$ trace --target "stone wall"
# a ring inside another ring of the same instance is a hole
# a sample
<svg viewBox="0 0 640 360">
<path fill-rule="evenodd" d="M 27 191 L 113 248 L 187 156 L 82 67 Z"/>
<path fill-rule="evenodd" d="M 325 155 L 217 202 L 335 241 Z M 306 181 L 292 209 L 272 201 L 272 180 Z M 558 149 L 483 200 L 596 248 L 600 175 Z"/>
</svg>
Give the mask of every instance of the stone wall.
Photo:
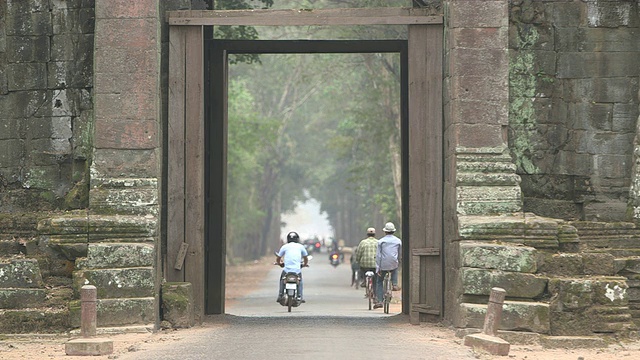
<svg viewBox="0 0 640 360">
<path fill-rule="evenodd" d="M 639 102 L 640 6 L 636 1 L 559 0 L 555 1 L 513 0 L 510 4 L 509 46 L 510 50 L 510 86 L 509 147 L 522 179 L 525 209 L 540 215 L 564 219 L 612 221 L 629 220 L 633 211 L 628 207 L 630 193 L 629 188 L 634 177 L 634 149 Z"/>
<path fill-rule="evenodd" d="M 7 0 L 0 3 L 0 212 L 24 212 L 63 208 L 67 209 L 82 208 L 88 206 L 89 174 L 88 169 L 91 159 L 92 135 L 92 87 L 94 14 L 92 1 Z"/>
<path fill-rule="evenodd" d="M 640 297 L 638 275 L 640 230 L 632 223 L 572 222 L 524 214 L 492 217 L 482 216 L 465 216 L 460 218 L 460 235 L 462 240 L 459 253 L 461 265 L 460 278 L 460 311 L 454 322 L 459 328 L 482 328 L 490 288 L 497 286 L 505 289 L 507 294 L 501 331 L 522 331 L 555 336 L 581 336 L 610 335 L 624 337 L 632 335 L 640 324 Z"/>
</svg>

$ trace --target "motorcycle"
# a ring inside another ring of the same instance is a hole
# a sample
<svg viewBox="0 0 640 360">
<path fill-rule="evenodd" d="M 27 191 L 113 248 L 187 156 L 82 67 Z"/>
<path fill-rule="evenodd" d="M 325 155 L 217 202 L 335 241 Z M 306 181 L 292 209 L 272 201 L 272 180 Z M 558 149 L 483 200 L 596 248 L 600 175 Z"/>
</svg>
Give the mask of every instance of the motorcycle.
<svg viewBox="0 0 640 360">
<path fill-rule="evenodd" d="M 285 286 L 285 291 L 284 295 L 281 299 L 280 304 L 287 307 L 289 312 L 291 312 L 292 307 L 298 307 L 301 303 L 298 294 L 299 290 L 298 289 L 300 282 L 300 275 L 292 272 L 286 274 L 282 277 L 281 281 L 283 281 Z"/>
<path fill-rule="evenodd" d="M 298 307 L 302 302 L 298 295 L 299 293 L 299 287 L 301 279 L 301 275 L 293 272 L 288 272 L 281 277 L 281 280 L 284 284 L 284 288 L 285 290 L 284 295 L 279 302 L 282 306 L 286 306 L 288 308 L 288 312 L 291 312 L 292 307 Z M 273 264 L 282 267 L 284 266 L 284 262 L 278 263 Z M 312 256 L 309 256 L 309 260 L 311 260 Z M 277 251 L 274 255 L 278 256 Z M 309 267 L 308 263 L 306 266 Z"/>
<path fill-rule="evenodd" d="M 335 267 L 334 268 L 338 266 L 339 265 L 341 261 L 341 257 L 339 253 L 337 252 L 332 252 L 330 256 L 330 264 Z"/>
</svg>

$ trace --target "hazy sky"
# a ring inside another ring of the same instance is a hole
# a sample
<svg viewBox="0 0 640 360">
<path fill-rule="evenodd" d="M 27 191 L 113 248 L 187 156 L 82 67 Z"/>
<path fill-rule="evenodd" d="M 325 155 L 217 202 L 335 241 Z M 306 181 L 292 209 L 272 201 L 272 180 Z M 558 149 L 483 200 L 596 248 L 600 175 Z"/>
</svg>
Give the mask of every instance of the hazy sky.
<svg viewBox="0 0 640 360">
<path fill-rule="evenodd" d="M 320 214 L 320 203 L 314 199 L 311 199 L 304 203 L 298 204 L 294 212 L 293 213 L 283 214 L 282 221 L 286 224 L 282 229 L 283 238 L 289 231 L 294 231 L 298 233 L 302 240 L 316 236 L 320 238 L 328 238 L 333 236 L 333 231 L 326 217 L 326 213 Z"/>
</svg>

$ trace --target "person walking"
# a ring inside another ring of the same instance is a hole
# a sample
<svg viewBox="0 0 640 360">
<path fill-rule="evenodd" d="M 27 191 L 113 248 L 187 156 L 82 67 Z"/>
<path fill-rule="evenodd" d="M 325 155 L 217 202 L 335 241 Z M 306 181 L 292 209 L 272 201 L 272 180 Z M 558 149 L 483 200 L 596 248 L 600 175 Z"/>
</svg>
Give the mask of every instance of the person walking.
<svg viewBox="0 0 640 360">
<path fill-rule="evenodd" d="M 396 230 L 395 225 L 391 222 L 387 222 L 383 230 L 386 235 L 377 241 L 376 268 L 376 272 L 377 276 L 376 281 L 376 288 L 377 302 L 374 306 L 374 310 L 383 306 L 382 302 L 383 294 L 383 280 L 386 273 L 390 272 L 393 286 L 393 290 L 399 290 L 397 283 L 397 270 L 399 265 L 402 243 L 400 239 L 394 235 Z"/>
<path fill-rule="evenodd" d="M 375 236 L 375 228 L 371 227 L 367 229 L 366 234 L 367 238 L 361 240 L 356 250 L 356 260 L 360 267 L 360 272 L 362 281 L 361 286 L 366 289 L 366 285 L 364 282 L 365 278 L 364 274 L 368 271 L 376 272 L 376 255 L 378 246 L 378 242 Z M 374 294 L 376 281 L 375 278 L 373 283 L 374 287 Z"/>
</svg>

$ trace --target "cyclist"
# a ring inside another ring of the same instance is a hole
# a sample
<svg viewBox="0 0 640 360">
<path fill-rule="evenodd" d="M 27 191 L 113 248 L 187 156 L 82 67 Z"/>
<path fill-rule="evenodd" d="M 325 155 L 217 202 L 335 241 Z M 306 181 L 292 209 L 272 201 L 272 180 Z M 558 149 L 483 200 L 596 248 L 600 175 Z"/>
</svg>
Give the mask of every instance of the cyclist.
<svg viewBox="0 0 640 360">
<path fill-rule="evenodd" d="M 366 234 L 367 238 L 361 240 L 356 250 L 356 260 L 360 267 L 360 273 L 362 277 L 362 281 L 361 286 L 366 289 L 365 278 L 364 274 L 368 271 L 376 272 L 376 254 L 378 245 L 378 241 L 375 237 L 375 228 L 371 227 L 367 229 Z M 374 294 L 376 281 L 374 277 L 373 286 L 374 284 Z"/>
<path fill-rule="evenodd" d="M 281 278 L 287 273 L 292 272 L 300 275 L 300 279 L 298 296 L 298 300 L 302 303 L 306 302 L 303 296 L 303 283 L 302 279 L 301 268 L 308 266 L 308 253 L 304 246 L 299 243 L 299 235 L 295 232 L 289 232 L 287 236 L 287 243 L 281 247 L 276 257 L 276 263 L 281 264 L 283 270 L 279 282 L 279 294 L 277 300 L 279 304 L 284 296 L 284 284 Z M 284 259 L 283 263 L 280 259 Z"/>
<path fill-rule="evenodd" d="M 397 283 L 397 271 L 399 264 L 399 257 L 401 253 L 402 243 L 400 239 L 394 235 L 396 230 L 395 225 L 391 222 L 387 222 L 382 230 L 385 232 L 385 236 L 379 239 L 377 243 L 376 266 L 376 271 L 377 277 L 376 281 L 377 285 L 376 293 L 377 297 L 377 302 L 374 306 L 374 309 L 382 307 L 383 289 L 383 279 L 387 272 L 391 272 L 391 278 L 393 285 L 393 290 L 399 290 Z"/>
</svg>

